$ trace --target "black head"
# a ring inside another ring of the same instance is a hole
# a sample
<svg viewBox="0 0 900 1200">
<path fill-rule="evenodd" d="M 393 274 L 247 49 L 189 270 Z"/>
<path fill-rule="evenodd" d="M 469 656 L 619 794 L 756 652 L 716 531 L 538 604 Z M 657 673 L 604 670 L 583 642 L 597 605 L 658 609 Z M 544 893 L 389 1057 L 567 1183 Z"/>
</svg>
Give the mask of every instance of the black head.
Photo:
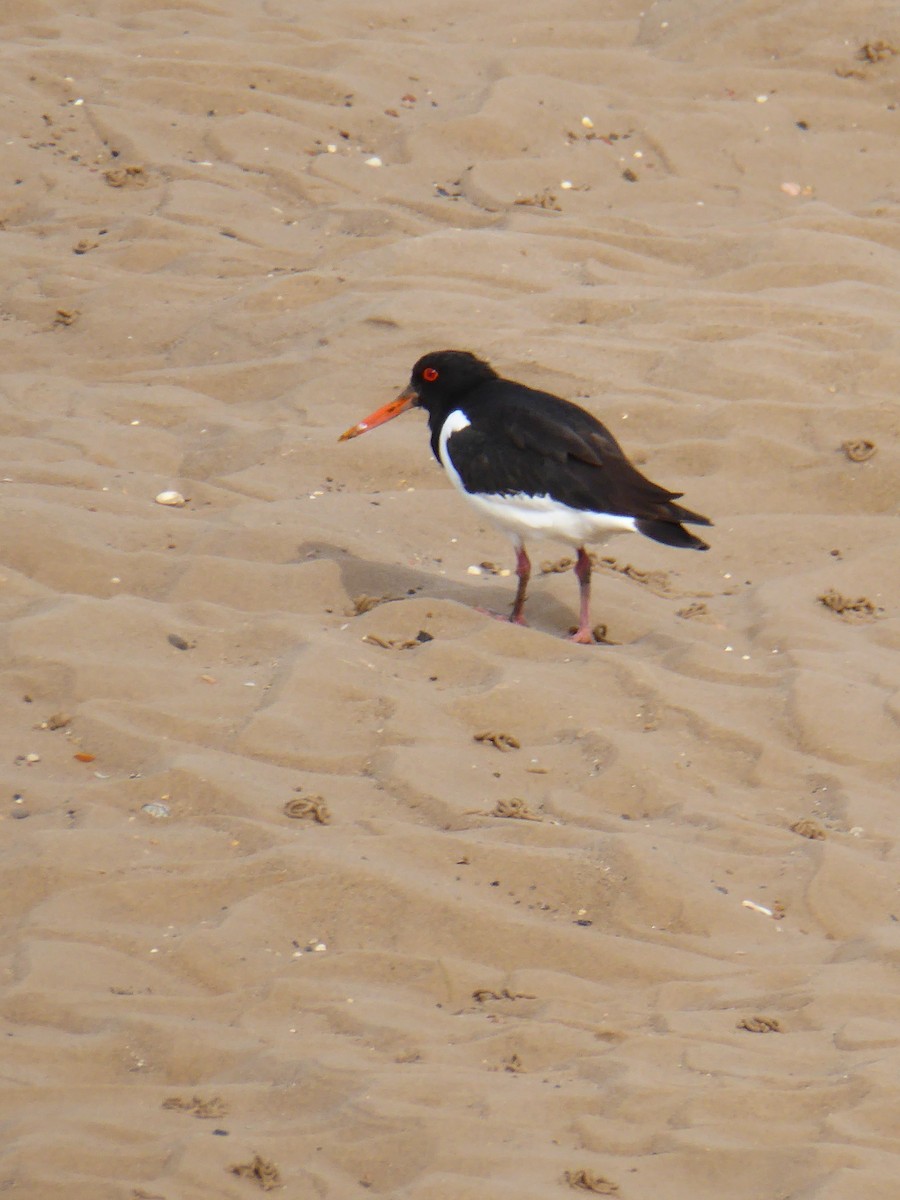
<svg viewBox="0 0 900 1200">
<path fill-rule="evenodd" d="M 464 396 L 479 385 L 498 377 L 490 366 L 467 351 L 444 350 L 427 354 L 418 361 L 413 369 L 409 386 L 395 398 L 343 433 L 338 440 L 345 441 L 386 423 L 413 407 L 426 408 L 433 436 L 449 412 L 461 402 Z"/>
<path fill-rule="evenodd" d="M 478 385 L 498 377 L 490 365 L 470 352 L 458 350 L 444 350 L 428 353 L 418 360 L 411 373 L 410 387 L 416 394 L 420 405 L 431 411 L 451 406 L 466 393 Z"/>
</svg>

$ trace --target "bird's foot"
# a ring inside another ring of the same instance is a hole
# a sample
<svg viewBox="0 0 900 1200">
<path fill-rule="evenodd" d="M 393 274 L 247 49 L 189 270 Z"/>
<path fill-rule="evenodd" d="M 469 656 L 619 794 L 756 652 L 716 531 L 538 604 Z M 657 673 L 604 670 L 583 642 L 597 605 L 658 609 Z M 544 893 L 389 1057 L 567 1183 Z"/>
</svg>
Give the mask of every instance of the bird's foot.
<svg viewBox="0 0 900 1200">
<path fill-rule="evenodd" d="M 580 627 L 569 635 L 568 640 L 580 644 L 592 645 L 595 641 L 594 631 L 590 628 Z"/>
<path fill-rule="evenodd" d="M 507 614 L 498 612 L 479 606 L 477 606 L 475 611 L 499 621 L 515 624 L 520 626 L 527 627 L 528 623 L 522 614 Z"/>
</svg>

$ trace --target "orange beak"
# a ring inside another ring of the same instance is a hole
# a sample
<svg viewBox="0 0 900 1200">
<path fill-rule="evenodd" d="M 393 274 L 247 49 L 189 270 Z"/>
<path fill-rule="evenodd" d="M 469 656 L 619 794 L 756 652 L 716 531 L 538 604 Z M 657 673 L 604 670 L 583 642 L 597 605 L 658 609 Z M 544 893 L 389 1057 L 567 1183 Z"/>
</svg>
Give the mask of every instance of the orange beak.
<svg viewBox="0 0 900 1200">
<path fill-rule="evenodd" d="M 393 400 L 387 403 L 364 419 L 341 434 L 339 441 L 349 440 L 393 419 L 417 404 L 419 398 L 418 393 L 410 386 Z"/>
</svg>

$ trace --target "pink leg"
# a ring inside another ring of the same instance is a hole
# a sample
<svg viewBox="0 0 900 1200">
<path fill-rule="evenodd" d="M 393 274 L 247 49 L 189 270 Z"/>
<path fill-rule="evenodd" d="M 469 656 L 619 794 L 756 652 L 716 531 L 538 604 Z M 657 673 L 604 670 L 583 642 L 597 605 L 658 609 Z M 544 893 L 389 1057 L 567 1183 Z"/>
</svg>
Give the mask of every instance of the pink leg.
<svg viewBox="0 0 900 1200">
<path fill-rule="evenodd" d="M 527 625 L 523 612 L 528 582 L 530 578 L 531 570 L 530 561 L 523 545 L 518 545 L 517 550 L 516 572 L 519 582 L 510 618 L 510 622 L 522 625 Z"/>
<path fill-rule="evenodd" d="M 511 613 L 507 616 L 488 609 L 480 608 L 476 610 L 495 619 L 524 626 L 528 624 L 523 614 L 523 610 L 526 597 L 527 587 L 531 572 L 531 564 L 523 545 L 516 545 L 516 573 L 518 577 L 518 585 Z"/>
<path fill-rule="evenodd" d="M 580 617 L 578 629 L 571 635 L 570 640 L 582 644 L 593 644 L 594 638 L 590 620 L 590 592 L 591 564 L 590 559 L 583 547 L 579 547 L 576 564 L 574 569 L 580 585 Z"/>
</svg>

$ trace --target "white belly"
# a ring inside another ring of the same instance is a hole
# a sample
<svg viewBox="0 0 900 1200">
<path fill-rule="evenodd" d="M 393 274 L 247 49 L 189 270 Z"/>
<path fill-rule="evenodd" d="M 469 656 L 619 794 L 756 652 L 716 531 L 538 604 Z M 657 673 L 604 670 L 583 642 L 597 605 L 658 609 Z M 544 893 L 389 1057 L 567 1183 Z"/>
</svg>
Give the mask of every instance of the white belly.
<svg viewBox="0 0 900 1200">
<path fill-rule="evenodd" d="M 536 537 L 558 540 L 576 547 L 603 542 L 616 533 L 634 532 L 636 528 L 634 518 L 570 508 L 548 496 L 471 494 L 460 488 L 471 504 L 486 518 L 517 542 Z"/>
</svg>

